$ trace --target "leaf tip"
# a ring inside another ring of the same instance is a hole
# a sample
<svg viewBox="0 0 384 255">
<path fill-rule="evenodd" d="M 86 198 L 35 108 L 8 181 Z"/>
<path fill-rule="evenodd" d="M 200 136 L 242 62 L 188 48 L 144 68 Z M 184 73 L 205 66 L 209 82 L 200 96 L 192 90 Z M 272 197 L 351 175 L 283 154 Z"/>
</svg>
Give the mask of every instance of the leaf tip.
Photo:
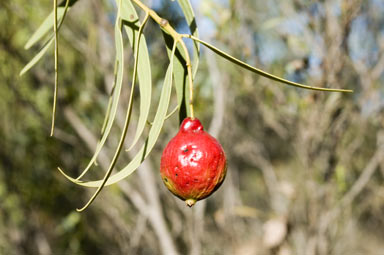
<svg viewBox="0 0 384 255">
<path fill-rule="evenodd" d="M 24 67 L 19 73 L 19 75 L 20 77 L 24 75 L 25 74 L 27 70 L 26 71 L 26 67 Z"/>
<path fill-rule="evenodd" d="M 33 44 L 32 45 L 31 40 L 27 40 L 29 41 L 24 45 L 24 49 L 27 50 L 29 50 Z"/>
<path fill-rule="evenodd" d="M 60 167 L 57 167 L 57 168 L 62 175 L 69 180 L 72 181 L 73 178 L 72 178 L 65 173 Z"/>
<path fill-rule="evenodd" d="M 134 142 L 129 148 L 125 149 L 126 153 L 127 152 L 131 151 L 135 144 Z"/>
<path fill-rule="evenodd" d="M 80 213 L 84 211 L 86 208 L 87 207 L 82 207 L 84 208 L 76 208 L 76 211 Z"/>
</svg>

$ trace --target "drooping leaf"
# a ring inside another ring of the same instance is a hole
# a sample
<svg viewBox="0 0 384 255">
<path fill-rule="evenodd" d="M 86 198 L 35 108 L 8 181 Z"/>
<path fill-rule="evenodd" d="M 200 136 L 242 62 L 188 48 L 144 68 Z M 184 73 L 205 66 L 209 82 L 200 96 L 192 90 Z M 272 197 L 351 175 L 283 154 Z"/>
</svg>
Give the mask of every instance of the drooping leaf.
<svg viewBox="0 0 384 255">
<path fill-rule="evenodd" d="M 119 101 L 120 97 L 123 79 L 124 67 L 124 56 L 123 41 L 121 29 L 122 24 L 119 15 L 116 19 L 115 30 L 115 37 L 116 59 L 116 65 L 118 66 L 115 79 L 116 81 L 115 86 L 113 90 L 113 95 L 110 109 L 109 113 L 109 117 L 106 122 L 105 129 L 93 155 L 87 166 L 82 172 L 77 179 L 81 179 L 88 171 L 95 162 L 109 135 L 114 121 L 116 116 Z"/>
<path fill-rule="evenodd" d="M 53 16 L 54 16 L 53 12 L 49 14 L 40 26 L 33 34 L 27 42 L 24 47 L 25 49 L 29 49 L 31 47 L 39 41 L 45 36 L 47 35 L 47 33 L 51 31 L 53 26 Z M 58 7 L 57 13 L 58 15 L 58 19 L 61 19 L 64 13 L 65 8 L 63 7 Z"/>
<path fill-rule="evenodd" d="M 23 75 L 33 67 L 45 54 L 53 43 L 54 42 L 54 38 L 50 39 L 36 55 L 31 59 L 29 63 L 25 65 L 23 69 L 20 71 L 19 75 L 21 76 Z"/>
<path fill-rule="evenodd" d="M 188 88 L 188 80 L 189 78 L 186 65 L 185 54 L 183 49 L 179 43 L 175 54 L 174 69 L 174 76 L 176 92 L 178 104 L 179 113 L 179 117 L 180 123 L 186 116 L 190 116 L 190 110 L 189 106 L 190 98 L 190 92 Z M 184 16 L 191 32 L 194 36 L 198 37 L 198 31 L 197 27 L 194 13 L 191 5 L 188 0 L 177 0 L 184 14 Z M 197 72 L 199 63 L 200 46 L 198 42 L 193 42 L 193 62 L 192 60 L 193 78 L 194 78 Z M 167 49 L 168 57 L 170 57 L 172 46 L 174 43 L 174 39 L 167 33 L 163 32 L 164 37 Z"/>
<path fill-rule="evenodd" d="M 139 45 L 143 29 L 149 17 L 148 13 L 144 20 L 142 25 L 140 27 L 138 33 L 137 40 L 135 43 L 133 38 L 132 38 L 131 44 L 133 44 L 134 52 L 135 59 L 131 90 L 128 106 L 126 112 L 126 116 L 124 125 L 120 139 L 117 147 L 114 154 L 113 158 L 103 179 L 102 182 L 88 202 L 80 209 L 76 210 L 80 212 L 84 210 L 94 201 L 105 185 L 109 178 L 116 164 L 123 147 L 126 136 L 131 118 L 133 101 L 134 90 L 135 86 L 138 67 L 139 57 L 138 59 L 139 51 L 139 47 L 136 46 Z M 118 16 L 122 17 L 121 12 L 122 8 L 121 7 L 122 3 L 121 0 L 119 2 Z M 134 37 L 132 32 L 131 37 Z"/>
<path fill-rule="evenodd" d="M 185 54 L 182 47 L 178 43 L 174 57 L 174 65 L 173 69 L 174 83 L 176 91 L 179 113 L 180 123 L 185 117 L 190 115 L 190 107 L 189 109 L 190 96 L 188 88 L 188 75 L 185 58 Z M 174 39 L 168 34 L 163 32 L 163 35 L 165 42 L 169 58 L 171 58 L 172 46 L 174 43 Z"/>
<path fill-rule="evenodd" d="M 26 50 L 44 37 L 48 31 L 52 29 L 53 25 L 54 25 L 53 18 L 54 13 L 52 12 L 38 29 L 32 36 L 25 46 Z M 21 71 L 19 74 L 21 76 L 24 74 L 34 66 L 45 54 L 54 41 L 54 36 L 52 35 L 48 41 L 39 52 L 33 58 Z M 57 28 L 59 30 L 65 18 L 66 14 L 69 9 L 69 6 L 73 5 L 76 0 L 65 0 L 65 7 L 57 7 L 57 19 L 61 19 Z"/>
<path fill-rule="evenodd" d="M 189 0 L 178 0 L 178 2 L 183 12 L 188 25 L 191 33 L 194 36 L 198 38 L 199 36 L 196 20 L 192 6 Z M 200 44 L 197 42 L 193 41 L 193 59 L 192 64 L 193 74 L 193 78 L 195 78 L 198 68 L 199 64 L 200 50 Z"/>
<path fill-rule="evenodd" d="M 27 42 L 23 48 L 28 49 L 34 45 L 39 41 L 45 36 L 46 36 L 48 32 L 52 30 L 53 26 L 54 17 L 54 12 L 52 11 L 46 18 L 36 31 L 32 35 Z M 65 15 L 70 8 L 77 0 L 65 0 L 58 6 L 57 11 L 57 19 L 61 21 L 59 26 L 60 27 L 65 17 Z"/>
<path fill-rule="evenodd" d="M 113 100 L 114 90 L 116 85 L 117 71 L 118 67 L 118 63 L 115 63 L 114 72 L 114 79 L 113 83 L 109 97 L 108 101 L 107 110 L 104 119 L 100 134 L 101 134 L 101 138 L 102 137 L 105 131 L 108 120 L 110 116 L 112 102 Z M 98 142 L 100 142 L 99 140 Z"/>
<path fill-rule="evenodd" d="M 132 143 L 127 150 L 131 149 L 136 145 L 144 130 L 148 117 L 150 109 L 152 93 L 152 88 L 151 71 L 149 55 L 147 45 L 144 34 L 142 34 L 145 23 L 148 18 L 147 14 L 141 26 L 140 24 L 136 10 L 130 1 L 124 1 L 122 5 L 122 18 L 130 22 L 125 22 L 124 27 L 131 45 L 133 51 L 138 53 L 134 55 L 135 59 L 134 74 L 137 71 L 140 93 L 140 112 L 136 130 Z M 137 49 L 137 44 L 140 47 Z"/>
<path fill-rule="evenodd" d="M 145 143 L 127 166 L 117 173 L 109 177 L 105 184 L 107 186 L 115 183 L 125 178 L 131 174 L 136 170 L 149 154 L 153 148 L 157 140 L 165 120 L 170 101 L 171 92 L 173 76 L 173 63 L 174 57 L 171 56 L 171 60 L 166 73 L 163 86 L 161 93 L 158 107 L 155 116 L 153 124 L 150 130 L 147 138 Z M 103 184 L 103 180 L 94 181 L 86 182 L 80 180 L 74 179 L 68 176 L 60 169 L 59 170 L 64 175 L 71 181 L 79 185 L 89 187 L 99 187 Z M 176 43 L 173 49 L 173 56 L 176 48 Z"/>
<path fill-rule="evenodd" d="M 224 52 L 212 45 L 193 36 L 189 35 L 183 35 L 183 37 L 189 38 L 193 40 L 202 44 L 212 51 L 218 55 L 239 66 L 250 71 L 265 77 L 272 80 L 292 86 L 298 87 L 300 88 L 313 90 L 333 92 L 353 92 L 352 90 L 342 89 L 338 89 L 326 88 L 316 87 L 305 85 L 298 83 L 286 80 L 277 76 L 273 75 L 261 70 L 254 67 L 228 54 Z"/>
<path fill-rule="evenodd" d="M 124 125 L 122 133 L 119 142 L 112 160 L 104 177 L 101 184 L 85 206 L 80 209 L 76 210 L 80 212 L 84 210 L 94 201 L 105 185 L 114 168 L 116 164 L 123 147 L 130 121 L 132 112 L 133 98 L 137 69 L 138 59 L 136 57 L 134 67 L 134 72 L 132 80 L 133 80 L 131 90 L 128 106 L 126 112 L 126 116 Z M 140 35 L 145 24 L 148 18 L 147 15 L 144 21 L 139 30 L 139 36 L 138 40 L 139 42 Z M 135 56 L 139 55 L 138 54 L 139 48 L 137 47 L 135 52 Z M 119 15 L 121 8 L 121 0 L 120 0 L 119 7 Z"/>
</svg>

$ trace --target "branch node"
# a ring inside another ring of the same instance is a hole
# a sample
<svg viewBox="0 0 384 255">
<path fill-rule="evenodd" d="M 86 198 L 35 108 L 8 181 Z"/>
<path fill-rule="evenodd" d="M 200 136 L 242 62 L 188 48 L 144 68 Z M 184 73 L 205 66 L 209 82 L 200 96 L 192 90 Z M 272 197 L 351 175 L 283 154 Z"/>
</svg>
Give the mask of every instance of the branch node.
<svg viewBox="0 0 384 255">
<path fill-rule="evenodd" d="M 167 20 L 163 18 L 161 18 L 160 22 L 160 26 L 163 27 L 167 26 L 169 24 L 168 20 Z"/>
</svg>

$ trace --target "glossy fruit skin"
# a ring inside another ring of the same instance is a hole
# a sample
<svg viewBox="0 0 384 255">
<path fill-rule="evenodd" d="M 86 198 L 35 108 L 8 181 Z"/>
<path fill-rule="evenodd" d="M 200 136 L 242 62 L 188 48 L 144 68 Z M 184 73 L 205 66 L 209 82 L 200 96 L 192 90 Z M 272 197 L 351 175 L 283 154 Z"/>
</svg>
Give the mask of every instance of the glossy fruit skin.
<svg viewBox="0 0 384 255">
<path fill-rule="evenodd" d="M 226 156 L 222 147 L 214 137 L 205 132 L 201 123 L 197 118 L 186 118 L 182 123 L 179 131 L 175 137 L 171 139 L 165 148 L 162 155 L 160 170 L 161 176 L 166 187 L 175 195 L 181 199 L 186 201 L 187 205 L 191 206 L 197 201 L 206 198 L 219 188 L 225 179 L 227 168 Z"/>
</svg>

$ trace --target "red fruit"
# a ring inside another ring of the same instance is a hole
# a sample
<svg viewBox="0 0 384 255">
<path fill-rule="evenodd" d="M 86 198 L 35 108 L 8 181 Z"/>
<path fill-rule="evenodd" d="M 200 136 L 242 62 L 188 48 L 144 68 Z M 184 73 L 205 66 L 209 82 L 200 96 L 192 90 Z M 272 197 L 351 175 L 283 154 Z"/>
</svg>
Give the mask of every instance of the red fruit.
<svg viewBox="0 0 384 255">
<path fill-rule="evenodd" d="M 193 206 L 197 201 L 207 197 L 220 187 L 225 177 L 227 168 L 226 157 L 224 152 L 221 146 L 216 139 L 203 130 L 201 122 L 197 119 L 186 118 L 182 123 L 179 131 L 175 137 L 171 139 L 165 148 L 162 155 L 160 171 L 163 181 L 167 188 L 175 195 L 186 202 L 189 207 Z"/>
</svg>

